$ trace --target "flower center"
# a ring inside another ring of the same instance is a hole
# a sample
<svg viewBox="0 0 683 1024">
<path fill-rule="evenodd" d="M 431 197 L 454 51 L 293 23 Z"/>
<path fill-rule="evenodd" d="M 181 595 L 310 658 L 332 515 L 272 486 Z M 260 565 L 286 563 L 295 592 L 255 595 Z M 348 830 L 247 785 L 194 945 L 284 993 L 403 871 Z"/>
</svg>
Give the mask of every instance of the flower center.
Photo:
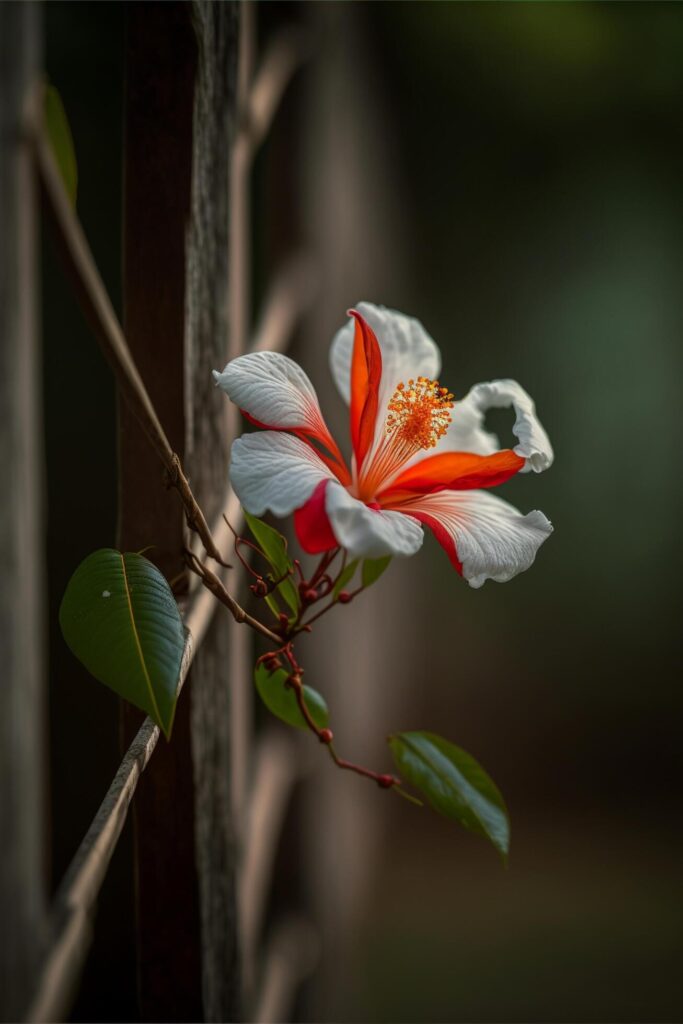
<svg viewBox="0 0 683 1024">
<path fill-rule="evenodd" d="M 420 376 L 416 380 L 410 379 L 407 384 L 399 383 L 388 406 L 389 411 L 385 423 L 385 434 L 416 449 L 427 449 L 435 447 L 439 439 L 445 434 L 452 419 L 450 411 L 453 407 L 454 395 L 436 381 Z"/>
<path fill-rule="evenodd" d="M 436 381 L 422 376 L 404 383 L 399 383 L 389 403 L 383 433 L 367 463 L 363 467 L 356 489 L 356 495 L 367 502 L 371 500 L 418 450 L 434 448 L 441 437 L 446 433 L 451 420 L 454 395 Z"/>
</svg>

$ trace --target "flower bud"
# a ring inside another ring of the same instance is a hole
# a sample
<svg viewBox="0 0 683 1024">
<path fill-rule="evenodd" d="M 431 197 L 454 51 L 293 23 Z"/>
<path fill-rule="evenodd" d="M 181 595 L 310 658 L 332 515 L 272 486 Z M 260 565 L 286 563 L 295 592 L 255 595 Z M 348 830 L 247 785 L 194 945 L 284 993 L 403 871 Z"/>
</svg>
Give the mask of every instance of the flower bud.
<svg viewBox="0 0 683 1024">
<path fill-rule="evenodd" d="M 348 603 L 352 600 L 352 596 L 347 590 L 341 590 L 337 597 L 338 602 L 344 604 Z"/>
<path fill-rule="evenodd" d="M 288 633 L 289 629 L 289 616 L 285 613 L 280 613 L 278 617 L 278 625 L 276 631 L 277 632 L 284 637 L 286 637 Z"/>
<path fill-rule="evenodd" d="M 393 776 L 388 774 L 384 774 L 377 777 L 377 783 L 380 788 L 389 789 L 394 785 L 396 781 Z"/>
<path fill-rule="evenodd" d="M 317 590 L 310 588 L 306 589 L 302 595 L 304 602 L 308 604 L 314 603 L 318 597 Z"/>
<path fill-rule="evenodd" d="M 332 731 L 328 728 L 323 728 L 318 734 L 319 741 L 324 744 L 329 745 L 333 739 L 333 735 Z"/>
</svg>

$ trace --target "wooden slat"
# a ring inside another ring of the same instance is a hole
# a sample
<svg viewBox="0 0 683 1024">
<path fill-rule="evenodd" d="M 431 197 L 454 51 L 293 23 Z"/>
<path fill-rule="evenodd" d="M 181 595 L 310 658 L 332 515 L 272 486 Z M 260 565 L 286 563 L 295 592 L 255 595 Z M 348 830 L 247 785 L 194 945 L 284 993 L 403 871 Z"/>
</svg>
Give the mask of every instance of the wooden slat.
<svg viewBox="0 0 683 1024">
<path fill-rule="evenodd" d="M 244 988 L 247 995 L 252 996 L 257 972 L 259 943 L 280 835 L 293 788 L 302 775 L 303 760 L 300 749 L 292 737 L 276 727 L 261 737 L 255 753 L 253 776 L 244 833 L 244 865 L 241 873 L 239 894 Z"/>
<path fill-rule="evenodd" d="M 23 108 L 40 60 L 40 7 L 30 4 L 0 4 L 0 288 L 0 462 L 4 478 L 0 514 L 0 659 L 3 668 L 0 690 L 0 913 L 4 935 L 0 947 L 0 1019 L 16 1020 L 24 1008 L 28 987 L 41 952 L 44 926 L 45 885 L 44 868 L 44 733 L 43 550 L 40 370 L 36 312 L 39 300 L 36 261 L 35 185 L 29 153 L 23 139 Z"/>
<path fill-rule="evenodd" d="M 235 5 L 193 4 L 192 15 L 203 58 L 208 61 L 195 94 L 193 160 L 196 176 L 189 244 L 188 291 L 197 301 L 187 305 L 189 400 L 185 408 L 189 427 L 184 436 L 191 454 L 206 449 L 205 411 L 211 399 L 202 372 L 202 359 L 210 355 L 213 365 L 221 366 L 224 268 L 207 257 L 221 248 L 225 221 L 220 215 L 221 167 L 214 155 L 229 152 L 215 136 L 209 145 L 207 135 L 231 131 L 224 116 L 230 104 L 230 46 L 234 49 Z M 141 773 L 157 746 L 159 731 L 148 718 L 141 726 L 59 890 L 52 915 L 53 941 L 29 1015 L 30 1020 L 55 1019 L 66 1012 L 92 934 L 92 911 Z M 206 677 L 215 689 L 193 720 L 195 763 L 205 775 L 197 790 L 204 802 L 196 837 L 198 860 L 210 850 L 199 870 L 202 899 L 203 996 L 206 1019 L 227 1019 L 236 1013 L 235 928 L 224 917 L 234 898 L 224 880 L 235 869 L 235 851 L 229 825 L 229 796 L 225 787 L 217 784 L 215 753 L 228 757 L 227 731 L 214 729 L 215 740 L 206 744 L 207 726 L 215 726 L 216 681 L 224 670 L 225 649 L 208 634 Z M 147 391 L 136 366 L 144 347 L 132 359 L 77 223 L 72 219 L 61 232 L 76 272 L 82 298 L 108 355 L 151 441 L 165 464 L 182 445 L 168 440 L 153 404 L 154 385 Z M 306 256 L 296 256 L 275 281 L 255 338 L 255 347 L 282 348 L 312 297 L 313 268 Z M 260 129 L 251 139 L 254 146 L 261 140 L 289 78 L 300 58 L 291 55 L 300 42 L 290 40 L 275 47 L 257 80 L 253 106 Z M 279 821 L 295 775 L 286 770 L 273 788 L 273 773 L 258 772 L 255 811 L 267 804 L 274 821 Z M 199 466 L 201 500 L 214 512 L 226 459 L 225 438 L 220 438 L 212 459 Z M 251 855 L 257 844 L 248 844 L 252 922 L 257 930 L 272 859 Z M 34 141 L 56 220 L 66 213 L 50 155 L 33 119 Z M 200 644 L 206 635 L 217 603 L 206 590 L 195 592 L 186 623 Z M 133 290 L 133 305 L 140 303 L 133 316 L 149 338 L 159 323 L 149 297 Z M 140 264 L 159 255 L 178 267 L 176 227 L 165 225 L 175 238 L 168 251 L 158 236 Z M 206 182 L 216 218 L 212 238 L 206 235 Z M 225 508 L 232 521 L 239 520 L 239 506 L 230 491 Z M 227 94 L 217 89 L 216 67 L 227 74 Z M 159 214 L 144 210 L 145 236 Z M 193 655 L 188 645 L 180 685 Z M 172 554 L 165 571 L 173 570 L 172 545 L 159 558 Z M 244 670 L 245 652 L 236 658 L 234 667 Z M 180 293 L 166 294 L 172 309 Z M 248 631 L 236 633 L 243 642 Z M 273 845 L 277 829 L 271 824 Z M 141 255 L 133 249 L 133 262 Z M 149 480 L 138 480 L 143 489 Z"/>
<path fill-rule="evenodd" d="M 211 521 L 220 511 L 227 480 L 229 441 L 225 428 L 225 396 L 216 390 L 211 371 L 223 365 L 228 334 L 228 198 L 231 148 L 235 124 L 238 6 L 234 3 L 216 4 L 200 0 L 192 5 L 192 18 L 198 41 L 198 61 L 194 100 L 191 209 L 186 234 L 186 462 L 196 495 Z M 231 628 L 248 635 L 248 631 L 221 615 L 214 619 L 197 656 L 192 674 L 191 707 L 191 739 L 195 802 L 195 855 L 200 901 L 203 1013 L 207 1021 L 228 1021 L 241 1017 L 235 880 L 238 852 L 233 822 L 232 791 L 233 765 L 231 727 L 233 711 L 230 695 Z M 231 590 L 236 586 L 233 572 L 229 573 Z"/>
<path fill-rule="evenodd" d="M 274 927 L 267 943 L 257 999 L 251 1019 L 255 1024 L 279 1024 L 292 1019 L 292 1009 L 297 990 L 315 968 L 320 955 L 320 941 L 318 933 L 307 919 L 293 915 L 281 921 Z"/>
<path fill-rule="evenodd" d="M 190 211 L 193 101 L 197 50 L 187 5 L 175 2 L 166 4 L 130 4 L 126 10 L 124 137 L 124 250 L 123 271 L 124 329 L 129 347 L 172 450 L 184 458 L 185 430 L 184 402 L 185 260 L 185 233 Z M 136 888 L 138 997 L 141 1018 L 146 1021 L 202 1020 L 199 892 L 194 837 L 195 806 L 190 731 L 190 699 L 186 691 L 178 702 L 172 743 L 159 742 L 144 785 L 137 790 L 133 806 Z M 133 551 L 152 545 L 146 553 L 170 579 L 183 575 L 184 524 L 181 507 L 165 492 L 160 464 L 130 406 L 120 403 L 120 496 L 119 547 Z M 124 705 L 124 740 L 128 744 L 141 725 L 141 713 Z"/>
</svg>

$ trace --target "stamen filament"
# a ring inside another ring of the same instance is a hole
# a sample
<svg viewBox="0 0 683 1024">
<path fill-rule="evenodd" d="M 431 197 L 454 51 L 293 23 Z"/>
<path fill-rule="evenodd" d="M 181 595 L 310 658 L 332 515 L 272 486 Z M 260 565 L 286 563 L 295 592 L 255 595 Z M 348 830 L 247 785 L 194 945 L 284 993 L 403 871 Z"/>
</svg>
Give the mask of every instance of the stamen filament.
<svg viewBox="0 0 683 1024">
<path fill-rule="evenodd" d="M 416 379 L 410 379 L 407 384 L 399 383 L 389 404 L 384 426 L 384 434 L 369 462 L 364 468 L 358 483 L 358 495 L 365 500 L 371 500 L 384 483 L 394 476 L 407 461 L 420 450 L 433 448 L 446 432 L 450 423 L 454 395 L 436 381 L 421 376 Z"/>
</svg>

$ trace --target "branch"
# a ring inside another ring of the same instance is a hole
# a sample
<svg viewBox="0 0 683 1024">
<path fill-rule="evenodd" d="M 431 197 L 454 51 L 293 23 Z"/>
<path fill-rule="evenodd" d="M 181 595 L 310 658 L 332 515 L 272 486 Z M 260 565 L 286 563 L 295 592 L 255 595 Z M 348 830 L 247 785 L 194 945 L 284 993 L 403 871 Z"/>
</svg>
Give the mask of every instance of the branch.
<svg viewBox="0 0 683 1024">
<path fill-rule="evenodd" d="M 49 923 L 48 945 L 31 1005 L 24 1018 L 28 1022 L 40 1022 L 66 1019 L 72 993 L 92 939 L 92 918 L 97 898 L 125 822 L 138 782 L 152 755 L 160 736 L 159 727 L 147 716 L 125 755 L 111 784 L 57 891 Z M 196 649 L 192 636 L 188 633 L 178 681 L 178 692 L 183 685 Z"/>
<path fill-rule="evenodd" d="M 46 204 L 64 254 L 83 311 L 115 376 L 122 394 L 140 423 L 166 469 L 170 483 L 178 492 L 184 507 L 188 526 L 200 536 L 207 553 L 218 562 L 225 564 L 214 542 L 208 525 L 183 472 L 180 460 L 171 447 L 138 371 L 77 216 L 70 202 L 54 158 L 42 116 L 42 89 L 36 91 L 32 99 L 28 121 L 28 131 Z"/>
<path fill-rule="evenodd" d="M 275 641 L 278 645 L 282 645 L 282 637 L 272 631 L 265 625 L 245 611 L 228 592 L 219 577 L 209 569 L 187 548 L 185 552 L 186 563 L 189 569 L 198 575 L 206 588 L 229 610 L 236 622 L 246 624 L 269 640 Z"/>
</svg>

